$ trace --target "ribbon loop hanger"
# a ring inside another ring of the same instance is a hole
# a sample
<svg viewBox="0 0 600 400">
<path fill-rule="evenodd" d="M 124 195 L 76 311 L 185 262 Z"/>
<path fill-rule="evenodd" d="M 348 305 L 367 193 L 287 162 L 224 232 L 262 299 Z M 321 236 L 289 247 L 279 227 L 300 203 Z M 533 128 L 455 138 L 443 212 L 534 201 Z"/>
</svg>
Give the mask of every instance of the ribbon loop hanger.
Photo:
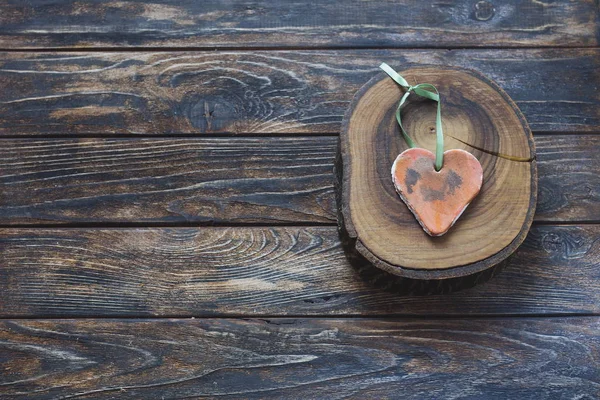
<svg viewBox="0 0 600 400">
<path fill-rule="evenodd" d="M 402 124 L 401 115 L 401 110 L 410 94 L 413 93 L 420 96 L 437 102 L 436 127 L 436 151 L 435 168 L 437 172 L 443 167 L 443 134 L 441 118 L 441 104 L 439 92 L 434 85 L 427 83 L 418 84 L 414 86 L 410 85 L 405 79 L 388 65 L 385 63 L 381 63 L 380 68 L 399 85 L 406 90 L 397 107 L 395 115 L 403 136 L 408 146 L 412 148 L 417 147 L 414 142 L 407 133 Z"/>
</svg>

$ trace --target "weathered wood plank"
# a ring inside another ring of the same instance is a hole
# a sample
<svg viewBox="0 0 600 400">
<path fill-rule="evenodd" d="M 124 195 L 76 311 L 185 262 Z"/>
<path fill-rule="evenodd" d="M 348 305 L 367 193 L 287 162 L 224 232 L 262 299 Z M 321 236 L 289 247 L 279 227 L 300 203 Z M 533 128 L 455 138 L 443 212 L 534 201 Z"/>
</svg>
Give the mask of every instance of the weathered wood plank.
<svg viewBox="0 0 600 400">
<path fill-rule="evenodd" d="M 535 226 L 523 245 L 500 274 L 489 282 L 471 289 L 449 295 L 407 296 L 412 287 L 403 286 L 391 277 L 372 268 L 357 268 L 348 262 L 335 227 L 223 228 L 100 229 L 3 229 L 0 238 L 0 317 L 126 316 L 353 315 L 426 315 L 505 314 L 600 313 L 600 225 L 581 226 Z"/>
<path fill-rule="evenodd" d="M 600 136 L 561 136 L 545 135 L 535 137 L 538 165 L 538 200 L 536 214 L 536 221 L 600 221 Z"/>
<path fill-rule="evenodd" d="M 75 47 L 199 47 L 211 49 L 222 47 L 353 47 L 376 46 L 396 47 L 541 46 L 593 46 L 598 44 L 597 5 L 593 0 L 543 2 L 534 0 L 486 1 L 447 0 L 435 3 L 403 1 L 340 1 L 325 3 L 310 3 L 299 1 L 278 2 L 241 0 L 217 1 L 171 0 L 123 1 L 105 0 L 86 2 L 32 0 L 25 2 L 15 0 L 3 2 L 0 12 L 4 17 L 0 35 L 0 48 Z"/>
<path fill-rule="evenodd" d="M 0 143 L 0 220 L 3 225 L 25 224 L 178 223 L 262 223 L 267 224 L 336 223 L 336 209 L 333 185 L 333 163 L 337 138 L 333 137 L 285 138 L 139 139 L 2 139 Z M 544 135 L 536 138 L 539 174 L 539 190 L 538 209 L 534 220 L 559 222 L 580 221 L 600 221 L 600 135 Z"/>
<path fill-rule="evenodd" d="M 529 49 L 525 50 L 444 50 L 244 52 L 92 53 L 3 53 L 0 58 L 0 135 L 89 134 L 117 134 L 121 133 L 168 134 L 228 133 L 241 134 L 282 133 L 337 133 L 344 113 L 354 93 L 377 72 L 380 61 L 397 67 L 412 63 L 447 65 L 476 69 L 496 80 L 518 104 L 534 131 L 574 132 L 597 131 L 600 123 L 600 49 Z"/>
<path fill-rule="evenodd" d="M 255 399 L 291 399 L 314 398 L 341 399 L 371 399 L 398 398 L 399 393 L 403 399 L 509 399 L 594 399 L 600 394 L 600 366 L 597 356 L 600 352 L 600 319 L 587 317 L 554 319 L 416 320 L 338 320 L 334 319 L 208 320 L 4 321 L 0 323 L 0 357 L 3 361 L 0 393 L 4 399 L 106 398 L 117 399 L 206 398 Z"/>
<path fill-rule="evenodd" d="M 304 222 L 333 223 L 335 219 L 332 169 L 335 139 L 325 137 L 284 139 L 279 138 L 163 139 L 141 139 L 21 140 L 4 140 L 0 155 L 2 192 L 0 206 L 1 223 L 138 222 L 178 222 L 277 223 Z"/>
</svg>

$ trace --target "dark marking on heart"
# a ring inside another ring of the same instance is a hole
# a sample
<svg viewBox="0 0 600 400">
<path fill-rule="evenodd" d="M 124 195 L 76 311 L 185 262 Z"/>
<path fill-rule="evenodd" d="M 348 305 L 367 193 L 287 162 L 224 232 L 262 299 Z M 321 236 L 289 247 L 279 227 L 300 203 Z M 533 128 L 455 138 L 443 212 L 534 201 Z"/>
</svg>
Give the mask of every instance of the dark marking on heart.
<svg viewBox="0 0 600 400">
<path fill-rule="evenodd" d="M 456 173 L 452 170 L 451 169 L 448 173 L 446 184 L 447 184 L 449 192 L 452 196 L 454 194 L 455 190 L 461 186 L 463 182 L 462 178 Z"/>
<path fill-rule="evenodd" d="M 447 194 L 454 195 L 456 189 L 462 185 L 463 181 L 461 177 L 457 173 L 452 170 L 450 170 L 447 175 L 446 180 L 442 189 L 440 190 L 433 189 L 425 186 L 421 187 L 421 194 L 423 197 L 423 201 L 430 202 L 438 200 L 441 201 L 445 200 Z"/>
<path fill-rule="evenodd" d="M 413 192 L 413 187 L 421 177 L 419 173 L 416 170 L 412 169 L 408 169 L 406 175 L 405 179 L 405 183 L 407 190 L 409 194 Z"/>
</svg>

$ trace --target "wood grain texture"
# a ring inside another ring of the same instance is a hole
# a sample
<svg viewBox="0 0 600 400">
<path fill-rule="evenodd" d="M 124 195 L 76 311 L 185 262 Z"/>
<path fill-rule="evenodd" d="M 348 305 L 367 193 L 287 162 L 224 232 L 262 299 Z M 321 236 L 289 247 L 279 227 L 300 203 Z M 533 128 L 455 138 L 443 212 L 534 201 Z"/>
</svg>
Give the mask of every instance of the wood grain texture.
<svg viewBox="0 0 600 400">
<path fill-rule="evenodd" d="M 27 2 L 12 0 L 2 4 L 0 12 L 3 16 L 0 48 L 29 48 L 50 47 L 54 48 L 133 47 L 197 47 L 213 49 L 223 47 L 357 47 L 374 46 L 397 47 L 457 47 L 480 46 L 506 47 L 517 46 L 593 46 L 598 44 L 597 3 L 591 0 L 572 2 L 566 0 L 547 2 L 533 0 L 521 1 L 483 1 L 447 0 L 435 3 L 417 2 L 338 1 L 329 3 L 309 3 L 298 1 L 279 2 L 240 0 L 218 1 L 171 0 L 125 1 L 104 0 L 84 2 L 31 0 Z"/>
<path fill-rule="evenodd" d="M 403 140 L 394 114 L 404 91 L 384 73 L 375 76 L 358 91 L 345 116 L 340 134 L 340 155 L 336 164 L 339 216 L 342 232 L 355 244 L 348 246 L 378 267 L 396 275 L 422 280 L 455 278 L 477 274 L 500 263 L 514 252 L 525 238 L 533 219 L 537 192 L 537 172 L 532 134 L 522 114 L 508 96 L 493 82 L 471 70 L 415 66 L 398 71 L 410 82 L 426 82 L 435 86 L 441 95 L 443 106 L 444 150 L 459 149 L 472 152 L 483 168 L 483 186 L 480 193 L 453 228 L 452 233 L 439 238 L 432 238 L 425 233 L 405 204 L 399 200 L 389 171 L 395 174 L 394 159 L 408 147 Z M 436 104 L 413 99 L 405 107 L 403 125 L 418 145 L 431 151 L 435 148 Z"/>
<path fill-rule="evenodd" d="M 109 53 L 0 53 L 0 135 L 131 134 L 181 134 L 230 133 L 234 134 L 293 133 L 317 134 L 339 132 L 341 120 L 355 92 L 379 71 L 377 66 L 384 61 L 397 67 L 412 63 L 465 67 L 478 70 L 497 82 L 517 103 L 534 131 L 561 132 L 597 131 L 600 124 L 600 49 L 518 49 L 512 50 L 376 50 L 265 52 L 176 52 L 154 53 L 125 52 Z"/>
<path fill-rule="evenodd" d="M 600 221 L 600 174 L 593 171 L 600 171 L 600 136 L 582 136 L 577 139 L 567 136 L 536 136 L 537 161 L 539 174 L 538 189 L 538 199 L 536 220 L 541 221 L 565 220 L 580 221 Z"/>
<path fill-rule="evenodd" d="M 600 315 L 600 134 L 600 33 L 598 0 L 443 0 L 439 2 L 349 1 L 329 3 L 252 0 L 89 0 L 5 0 L 0 7 L 0 63 L 0 399 L 112 398 L 355 399 L 479 399 L 588 400 L 600 398 L 600 318 L 585 315 Z M 341 120 L 356 90 L 377 73 L 381 61 L 391 65 L 430 64 L 476 69 L 497 82 L 518 104 L 538 136 L 536 140 L 540 181 L 536 225 L 500 274 L 483 286 L 448 295 L 413 296 L 424 287 L 350 259 L 337 232 L 332 167 Z"/>
<path fill-rule="evenodd" d="M 351 265 L 334 227 L 222 228 L 84 229 L 3 229 L 0 238 L 0 317 L 185 316 L 323 315 L 473 315 L 499 314 L 512 315 L 574 313 L 600 313 L 600 225 L 580 226 L 534 226 L 529 236 L 500 274 L 484 285 L 449 295 L 413 296 L 407 294 L 422 290 L 412 282 L 404 281 L 372 267 Z"/>
<path fill-rule="evenodd" d="M 332 168 L 334 141 L 330 138 L 225 138 L 193 140 L 187 139 L 156 139 L 4 140 L 0 153 L 3 189 L 0 195 L 0 221 L 4 224 L 14 222 L 28 223 L 119 222 L 205 223 L 219 222 L 268 223 L 277 224 L 295 222 L 330 223 L 335 221 Z"/>
<path fill-rule="evenodd" d="M 0 139 L 0 220 L 3 225 L 28 224 L 187 223 L 266 223 L 270 224 L 321 223 L 336 224 L 333 166 L 337 139 L 333 137 L 306 138 L 118 139 Z M 585 221 L 600 222 L 600 164 L 597 156 L 600 152 L 600 135 L 545 135 L 536 137 L 539 174 L 539 199 L 535 220 L 561 222 Z"/>
<path fill-rule="evenodd" d="M 104 398 L 119 399 L 141 398 L 148 399 L 175 398 L 290 399 L 322 398 L 333 399 L 373 399 L 398 398 L 399 393 L 403 399 L 535 399 L 544 400 L 567 399 L 595 399 L 600 393 L 600 366 L 597 356 L 600 351 L 600 320 L 596 318 L 566 318 L 558 319 L 419 320 L 327 320 L 293 319 L 250 320 L 70 321 L 3 321 L 0 325 L 0 357 L 3 361 L 0 394 L 6 399 Z"/>
</svg>

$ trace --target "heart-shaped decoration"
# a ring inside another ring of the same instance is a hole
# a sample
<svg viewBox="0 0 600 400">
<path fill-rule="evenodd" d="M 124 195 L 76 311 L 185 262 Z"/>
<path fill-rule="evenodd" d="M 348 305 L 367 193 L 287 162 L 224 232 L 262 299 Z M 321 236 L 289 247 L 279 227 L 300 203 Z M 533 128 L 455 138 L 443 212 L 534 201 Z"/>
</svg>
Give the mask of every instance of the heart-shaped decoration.
<svg viewBox="0 0 600 400">
<path fill-rule="evenodd" d="M 440 171 L 435 171 L 435 155 L 426 149 L 418 148 L 411 148 L 401 153 L 396 159 L 392 167 L 392 178 L 396 189 L 399 195 L 414 215 L 424 230 L 431 236 L 441 236 L 449 230 L 479 192 L 483 181 L 483 171 L 480 163 L 473 155 L 466 151 L 459 149 L 454 149 L 444 152 L 443 165 Z"/>
</svg>

